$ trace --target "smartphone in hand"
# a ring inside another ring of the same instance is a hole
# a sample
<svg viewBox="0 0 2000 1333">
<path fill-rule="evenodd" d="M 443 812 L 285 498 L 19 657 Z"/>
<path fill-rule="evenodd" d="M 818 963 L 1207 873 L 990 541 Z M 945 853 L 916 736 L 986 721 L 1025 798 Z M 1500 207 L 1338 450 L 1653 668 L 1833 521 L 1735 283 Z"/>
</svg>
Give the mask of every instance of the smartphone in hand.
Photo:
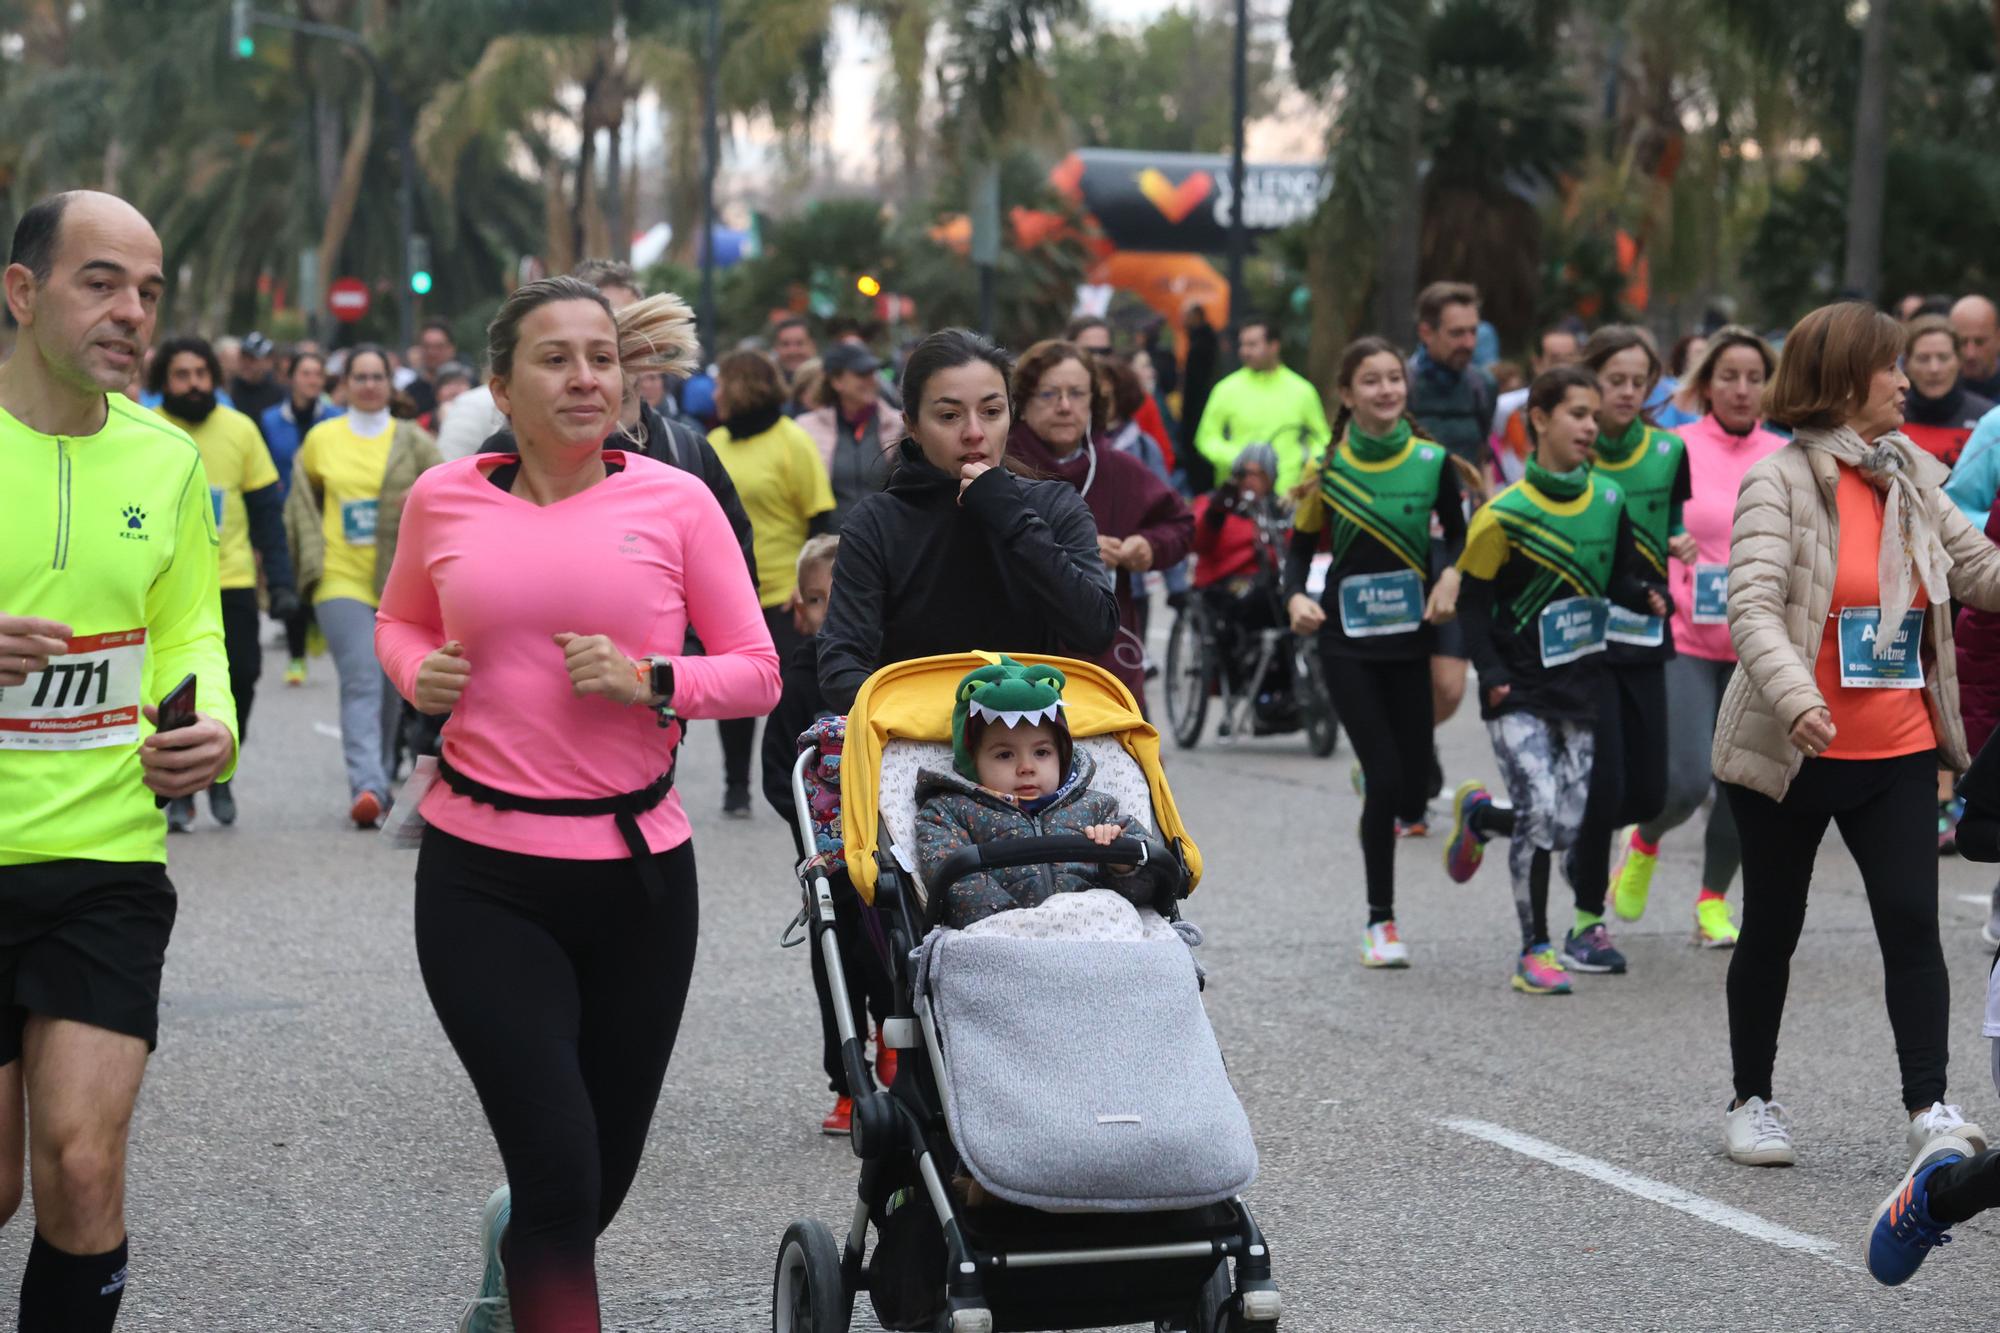
<svg viewBox="0 0 2000 1333">
<path fill-rule="evenodd" d="M 194 724 L 196 715 L 197 676 L 191 672 L 161 700 L 158 706 L 157 731 L 177 730 Z M 165 808 L 170 798 L 155 795 L 156 808 Z"/>
</svg>

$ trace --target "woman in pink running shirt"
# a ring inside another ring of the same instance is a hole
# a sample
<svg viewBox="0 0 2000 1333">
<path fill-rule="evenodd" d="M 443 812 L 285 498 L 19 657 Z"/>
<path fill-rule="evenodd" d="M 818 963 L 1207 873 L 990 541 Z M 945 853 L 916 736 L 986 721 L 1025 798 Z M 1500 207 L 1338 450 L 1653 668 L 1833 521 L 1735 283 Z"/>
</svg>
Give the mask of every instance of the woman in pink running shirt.
<svg viewBox="0 0 2000 1333">
<path fill-rule="evenodd" d="M 698 478 L 634 453 L 601 447 L 638 372 L 690 352 L 689 330 L 646 325 L 646 303 L 627 311 L 623 330 L 598 290 L 568 277 L 524 285 L 504 303 L 488 332 L 492 393 L 512 423 L 520 455 L 480 454 L 431 469 L 411 491 L 377 622 L 377 652 L 391 681 L 421 712 L 452 714 L 442 733 L 441 782 L 425 794 L 415 909 L 417 956 L 436 1013 L 477 1089 L 508 1175 L 483 1215 L 486 1276 L 458 1325 L 460 1332 L 595 1333 L 600 1327 L 593 1248 L 632 1182 L 678 1031 L 696 947 L 697 885 L 689 825 L 671 781 L 682 720 L 768 714 L 779 697 L 779 665 L 739 546 L 717 502 Z M 706 646 L 706 656 L 681 656 L 690 628 Z"/>
<path fill-rule="evenodd" d="M 1737 663 L 1726 620 L 1725 594 L 1734 510 L 1742 479 L 1752 465 L 1786 443 L 1762 424 L 1762 396 L 1777 359 L 1765 341 L 1743 327 L 1727 326 L 1710 335 L 1704 354 L 1687 380 L 1685 391 L 1706 410 L 1699 420 L 1676 428 L 1686 447 L 1692 494 L 1681 511 L 1685 528 L 1699 550 L 1694 565 L 1674 561 L 1668 569 L 1674 609 L 1671 630 L 1677 655 L 1663 665 L 1667 708 L 1667 801 L 1659 817 L 1634 829 L 1624 860 L 1612 879 L 1611 907 L 1622 920 L 1637 921 L 1645 910 L 1661 837 L 1693 816 L 1713 787 L 1711 750 L 1720 701 Z M 1707 820 L 1701 885 L 1695 908 L 1694 942 L 1706 948 L 1731 948 L 1738 935 L 1724 898 L 1740 866 L 1740 845 L 1727 802 L 1715 800 Z"/>
</svg>

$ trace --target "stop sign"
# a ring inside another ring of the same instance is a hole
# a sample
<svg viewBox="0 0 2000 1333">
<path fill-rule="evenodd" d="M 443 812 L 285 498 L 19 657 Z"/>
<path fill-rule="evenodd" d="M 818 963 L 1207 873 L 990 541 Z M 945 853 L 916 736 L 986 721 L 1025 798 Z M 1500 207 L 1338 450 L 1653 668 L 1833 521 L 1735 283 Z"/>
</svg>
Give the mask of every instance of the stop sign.
<svg viewBox="0 0 2000 1333">
<path fill-rule="evenodd" d="M 327 296 L 328 307 L 333 316 L 341 322 L 354 323 L 366 316 L 370 307 L 370 293 L 365 283 L 355 277 L 342 277 L 330 285 Z"/>
</svg>

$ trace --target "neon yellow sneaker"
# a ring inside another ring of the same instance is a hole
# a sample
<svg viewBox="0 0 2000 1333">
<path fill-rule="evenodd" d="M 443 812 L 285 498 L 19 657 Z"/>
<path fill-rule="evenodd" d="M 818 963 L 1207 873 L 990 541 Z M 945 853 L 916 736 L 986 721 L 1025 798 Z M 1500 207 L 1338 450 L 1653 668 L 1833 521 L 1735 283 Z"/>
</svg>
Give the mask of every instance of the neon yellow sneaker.
<svg viewBox="0 0 2000 1333">
<path fill-rule="evenodd" d="M 1625 855 L 1612 880 L 1612 905 L 1616 916 L 1627 921 L 1639 921 L 1643 915 L 1648 902 L 1651 880 L 1658 863 L 1658 852 L 1645 853 L 1628 838 Z"/>
<path fill-rule="evenodd" d="M 1703 897 L 1698 899 L 1696 906 L 1695 942 L 1701 947 L 1711 949 L 1730 949 L 1738 942 L 1739 930 L 1731 919 L 1727 900 L 1721 897 Z"/>
<path fill-rule="evenodd" d="M 294 687 L 301 686 L 305 683 L 307 676 L 307 664 L 305 659 L 301 657 L 290 659 L 284 674 L 284 679 L 287 686 Z"/>
</svg>

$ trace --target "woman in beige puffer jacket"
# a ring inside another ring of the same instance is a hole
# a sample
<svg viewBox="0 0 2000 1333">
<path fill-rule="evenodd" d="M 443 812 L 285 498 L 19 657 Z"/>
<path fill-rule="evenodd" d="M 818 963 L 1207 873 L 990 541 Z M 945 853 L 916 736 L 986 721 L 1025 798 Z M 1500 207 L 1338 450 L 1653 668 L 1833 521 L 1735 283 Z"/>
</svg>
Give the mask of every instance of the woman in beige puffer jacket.
<svg viewBox="0 0 2000 1333">
<path fill-rule="evenodd" d="M 1937 1133 L 1953 1132 L 1984 1145 L 1984 1135 L 1945 1102 L 1949 982 L 1938 937 L 1935 782 L 1938 767 L 1967 767 L 1947 599 L 2000 608 L 2000 553 L 1941 492 L 1947 470 L 1898 432 L 1908 383 L 1899 366 L 1904 332 L 1894 319 L 1864 304 L 1846 303 L 1812 312 L 1789 335 L 1765 405 L 1770 420 L 1797 428 L 1794 442 L 1753 466 L 1743 481 L 1733 521 L 1727 619 L 1740 664 L 1722 703 L 1712 759 L 1743 844 L 1744 920 L 1727 982 L 1736 1099 L 1726 1121 L 1729 1156 L 1748 1165 L 1788 1164 L 1796 1159 L 1782 1109 L 1772 1103 L 1771 1080 L 1792 954 L 1800 937 L 1815 854 L 1829 823 L 1836 823 L 1861 872 L 1881 948 L 1913 1156 Z M 1900 628 L 1878 639 L 1877 623 Z"/>
</svg>

